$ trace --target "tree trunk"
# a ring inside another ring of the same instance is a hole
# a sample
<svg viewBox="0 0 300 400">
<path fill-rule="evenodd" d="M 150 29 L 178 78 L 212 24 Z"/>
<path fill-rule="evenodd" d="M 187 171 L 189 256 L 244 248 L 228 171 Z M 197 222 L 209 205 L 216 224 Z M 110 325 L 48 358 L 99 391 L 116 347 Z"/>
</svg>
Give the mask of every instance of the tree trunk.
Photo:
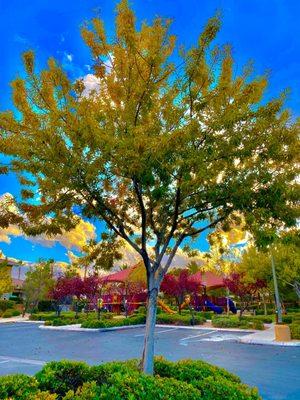
<svg viewBox="0 0 300 400">
<path fill-rule="evenodd" d="M 144 347 L 142 361 L 142 368 L 144 373 L 151 375 L 153 375 L 154 359 L 153 361 L 154 355 L 154 335 L 156 319 L 157 305 L 158 287 L 152 287 L 148 292 L 148 303 L 147 310 L 146 329 L 144 341 Z"/>
<path fill-rule="evenodd" d="M 293 285 L 295 292 L 298 297 L 298 300 L 300 300 L 300 282 L 296 281 L 295 281 Z"/>
<path fill-rule="evenodd" d="M 264 309 L 264 315 L 267 316 L 267 307 L 266 300 L 264 294 L 261 295 Z"/>
</svg>

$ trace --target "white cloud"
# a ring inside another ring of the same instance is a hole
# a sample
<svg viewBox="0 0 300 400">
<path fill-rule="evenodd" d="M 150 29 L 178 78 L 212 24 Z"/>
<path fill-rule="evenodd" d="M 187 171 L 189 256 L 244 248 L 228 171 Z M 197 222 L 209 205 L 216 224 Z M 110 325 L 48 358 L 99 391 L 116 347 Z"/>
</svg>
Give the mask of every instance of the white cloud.
<svg viewBox="0 0 300 400">
<path fill-rule="evenodd" d="M 81 220 L 77 226 L 73 230 L 66 232 L 60 235 L 57 235 L 52 237 L 48 237 L 44 235 L 33 237 L 27 237 L 28 240 L 46 247 L 54 247 L 55 243 L 59 243 L 63 246 L 68 249 L 74 248 L 79 250 L 90 240 L 96 238 L 96 230 L 95 226 L 91 223 L 87 221 Z"/>
<path fill-rule="evenodd" d="M 95 91 L 95 92 L 99 91 L 100 87 L 100 79 L 95 76 L 95 75 L 92 74 L 88 74 L 83 77 L 83 81 L 85 88 L 83 94 L 83 96 L 88 97 L 91 93 L 91 92 Z"/>
<path fill-rule="evenodd" d="M 203 263 L 203 256 L 201 251 L 198 256 L 194 257 L 190 257 L 180 248 L 179 248 L 171 264 L 171 268 L 183 268 L 187 266 L 187 264 L 193 261 L 200 265 Z M 141 256 L 126 242 L 124 246 L 121 250 L 123 257 L 122 259 L 115 263 L 116 266 L 120 266 L 125 264 L 129 266 L 132 266 L 136 264 L 141 260 Z M 163 256 L 163 263 L 167 262 L 167 256 Z"/>
<path fill-rule="evenodd" d="M 15 225 L 11 225 L 6 228 L 0 228 L 0 242 L 11 243 L 11 236 L 23 236 L 25 240 L 30 240 L 31 242 L 40 244 L 46 247 L 53 247 L 55 243 L 59 243 L 68 249 L 74 248 L 79 250 L 90 240 L 96 238 L 96 228 L 91 222 L 81 220 L 73 230 L 51 237 L 44 235 L 34 236 L 36 237 L 27 236 Z M 6 193 L 0 196 L 0 210 L 8 210 L 12 212 L 18 213 L 18 210 L 14 202 L 14 197 L 10 193 Z"/>
</svg>

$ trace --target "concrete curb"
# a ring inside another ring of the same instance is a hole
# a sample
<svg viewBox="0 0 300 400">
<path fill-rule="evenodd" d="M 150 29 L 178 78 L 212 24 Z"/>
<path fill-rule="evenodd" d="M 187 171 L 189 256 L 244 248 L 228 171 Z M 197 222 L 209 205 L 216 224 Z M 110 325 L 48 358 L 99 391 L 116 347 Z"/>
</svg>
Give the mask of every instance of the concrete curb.
<svg viewBox="0 0 300 400">
<path fill-rule="evenodd" d="M 130 329 L 145 327 L 145 324 L 132 325 L 116 327 L 106 328 L 82 328 L 80 324 L 72 324 L 74 325 L 52 326 L 47 326 L 43 325 L 39 326 L 40 329 L 59 330 L 66 331 L 89 332 L 102 332 L 123 330 Z M 161 328 L 168 328 L 188 330 L 201 330 L 220 331 L 231 332 L 250 333 L 254 333 L 258 331 L 253 330 L 243 330 L 235 328 L 221 328 L 197 326 L 181 326 L 165 324 L 156 324 L 156 327 Z M 36 322 L 38 321 L 33 321 Z"/>
<path fill-rule="evenodd" d="M 18 323 L 24 323 L 39 324 L 43 324 L 46 322 L 44 321 L 35 321 L 27 319 L 28 320 L 20 321 L 15 321 Z"/>
<path fill-rule="evenodd" d="M 170 328 L 184 329 L 193 330 L 206 330 L 217 331 L 234 332 L 249 333 L 253 333 L 257 332 L 256 330 L 232 328 L 220 328 L 204 326 L 196 325 L 198 326 L 182 326 L 162 324 L 156 324 L 156 327 L 160 327 L 161 328 L 165 327 Z"/>
<path fill-rule="evenodd" d="M 262 331 L 258 331 L 255 333 L 251 335 L 247 335 L 239 339 L 239 342 L 246 344 L 266 345 L 279 346 L 292 346 L 297 347 L 295 346 L 300 346 L 300 341 L 296 340 L 294 340 L 286 342 L 279 341 L 275 341 L 275 337 L 274 324 L 270 324 L 266 330 Z"/>
<path fill-rule="evenodd" d="M 9 323 L 24 322 L 28 322 L 28 317 L 25 317 L 23 320 L 23 317 L 13 317 L 9 318 L 0 318 L 0 324 Z"/>
<path fill-rule="evenodd" d="M 300 341 L 293 341 L 293 340 L 289 342 L 278 342 L 274 340 L 273 341 L 260 339 L 250 339 L 240 338 L 238 341 L 244 344 L 259 345 L 269 345 L 274 346 L 293 347 L 300 347 Z"/>
<path fill-rule="evenodd" d="M 87 332 L 103 332 L 121 330 L 138 328 L 146 326 L 144 324 L 115 327 L 107 328 L 83 328 L 82 329 L 81 324 L 74 324 L 74 325 L 54 326 L 47 326 L 43 325 L 39 326 L 40 329 L 44 329 L 57 330 L 66 331 Z"/>
</svg>

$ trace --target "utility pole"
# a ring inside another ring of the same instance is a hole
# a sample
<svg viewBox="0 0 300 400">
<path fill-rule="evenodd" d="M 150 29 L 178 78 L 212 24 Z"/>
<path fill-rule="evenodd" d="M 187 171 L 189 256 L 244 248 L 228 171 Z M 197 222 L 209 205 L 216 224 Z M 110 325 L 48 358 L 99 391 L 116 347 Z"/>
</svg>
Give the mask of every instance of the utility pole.
<svg viewBox="0 0 300 400">
<path fill-rule="evenodd" d="M 274 284 L 275 298 L 277 317 L 277 323 L 281 324 L 282 322 L 282 310 L 279 293 L 277 279 L 276 273 L 274 260 L 273 255 L 271 250 L 271 260 L 272 268 L 273 280 Z"/>
</svg>

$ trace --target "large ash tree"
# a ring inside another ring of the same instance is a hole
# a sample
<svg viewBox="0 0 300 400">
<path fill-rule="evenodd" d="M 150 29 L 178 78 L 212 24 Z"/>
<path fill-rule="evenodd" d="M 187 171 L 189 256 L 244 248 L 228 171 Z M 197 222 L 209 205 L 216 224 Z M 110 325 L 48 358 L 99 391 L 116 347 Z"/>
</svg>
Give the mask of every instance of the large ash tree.
<svg viewBox="0 0 300 400">
<path fill-rule="evenodd" d="M 78 220 L 73 211 L 80 209 L 84 216 L 104 221 L 114 235 L 123 239 L 142 257 L 147 274 L 148 301 L 146 330 L 142 366 L 146 373 L 153 373 L 154 333 L 159 286 L 181 244 L 207 230 L 222 225 L 225 229 L 233 219 L 242 214 L 250 231 L 256 232 L 266 228 L 272 229 L 280 225 L 293 225 L 296 217 L 295 161 L 299 151 L 297 140 L 299 125 L 292 123 L 288 112 L 283 110 L 283 96 L 264 104 L 261 100 L 267 85 L 266 76 L 252 78 L 250 68 L 245 68 L 241 75 L 234 77 L 232 56 L 229 47 L 219 48 L 212 44 L 220 28 L 220 21 L 217 16 L 208 21 L 195 46 L 187 50 L 181 49 L 175 56 L 175 37 L 169 34 L 169 21 L 158 18 L 150 25 L 144 23 L 137 30 L 134 13 L 123 0 L 117 8 L 115 37 L 108 40 L 102 21 L 96 18 L 82 29 L 82 37 L 91 51 L 97 87 L 92 92 L 85 86 L 83 78 L 72 82 L 55 59 L 49 59 L 47 69 L 36 71 L 33 51 L 26 52 L 23 57 L 27 76 L 12 81 L 13 99 L 17 112 L 8 111 L 1 114 L 1 151 L 12 159 L 10 168 L 17 173 L 23 186 L 22 218 L 9 213 L 6 221 L 18 223 L 26 233 L 54 235 L 74 227 Z M 33 199 L 37 188 L 40 194 L 40 201 Z"/>
</svg>

